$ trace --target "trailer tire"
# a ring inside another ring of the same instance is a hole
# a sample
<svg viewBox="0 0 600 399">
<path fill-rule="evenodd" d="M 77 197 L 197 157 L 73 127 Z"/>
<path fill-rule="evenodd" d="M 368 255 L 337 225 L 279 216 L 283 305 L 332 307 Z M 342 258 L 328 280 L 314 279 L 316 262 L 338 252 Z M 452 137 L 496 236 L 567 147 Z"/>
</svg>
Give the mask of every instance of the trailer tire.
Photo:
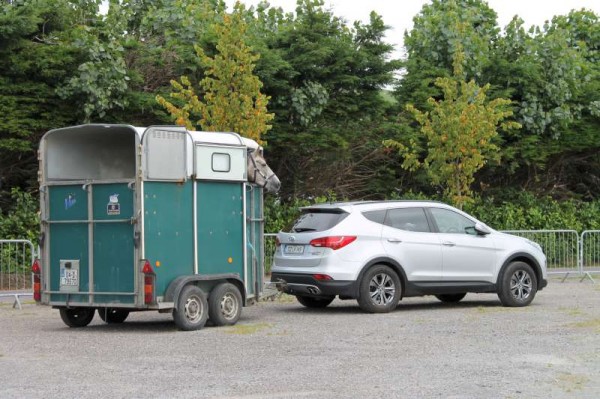
<svg viewBox="0 0 600 399">
<path fill-rule="evenodd" d="M 92 308 L 60 308 L 60 315 L 63 322 L 68 326 L 72 328 L 76 328 L 83 327 L 87 326 L 92 320 L 96 311 Z"/>
<path fill-rule="evenodd" d="M 240 319 L 242 307 L 242 297 L 238 288 L 234 285 L 230 283 L 221 283 L 212 290 L 209 296 L 209 318 L 215 326 L 234 325 Z"/>
<path fill-rule="evenodd" d="M 173 310 L 173 318 L 176 325 L 183 331 L 189 331 L 198 330 L 204 327 L 208 318 L 208 304 L 205 293 L 199 287 L 190 284 L 183 288 L 177 300 L 177 308 Z"/>
<path fill-rule="evenodd" d="M 127 310 L 115 308 L 98 308 L 97 310 L 100 317 L 105 323 L 110 324 L 119 324 L 124 322 L 129 315 L 129 311 Z"/>
</svg>

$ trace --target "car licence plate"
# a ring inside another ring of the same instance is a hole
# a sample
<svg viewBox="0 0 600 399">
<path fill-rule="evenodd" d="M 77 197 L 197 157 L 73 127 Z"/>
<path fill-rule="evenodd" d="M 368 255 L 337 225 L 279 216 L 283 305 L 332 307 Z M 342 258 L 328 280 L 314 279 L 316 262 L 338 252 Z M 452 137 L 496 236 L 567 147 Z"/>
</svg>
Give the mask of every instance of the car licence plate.
<svg viewBox="0 0 600 399">
<path fill-rule="evenodd" d="M 304 245 L 286 245 L 284 251 L 287 254 L 303 254 L 304 250 Z"/>
</svg>

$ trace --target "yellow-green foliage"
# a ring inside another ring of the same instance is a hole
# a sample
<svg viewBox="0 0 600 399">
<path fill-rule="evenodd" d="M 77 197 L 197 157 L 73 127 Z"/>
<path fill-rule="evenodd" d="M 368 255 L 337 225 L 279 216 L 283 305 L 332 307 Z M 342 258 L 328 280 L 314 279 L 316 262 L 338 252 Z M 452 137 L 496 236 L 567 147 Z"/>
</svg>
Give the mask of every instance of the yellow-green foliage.
<svg viewBox="0 0 600 399">
<path fill-rule="evenodd" d="M 178 125 L 184 126 L 188 129 L 198 129 L 209 131 L 232 131 L 262 143 L 261 136 L 271 128 L 270 122 L 275 116 L 267 112 L 268 97 L 260 92 L 263 83 L 253 73 L 258 56 L 252 53 L 252 48 L 246 44 L 246 24 L 243 19 L 243 6 L 237 3 L 234 12 L 230 15 L 224 15 L 222 23 L 215 26 L 217 41 L 217 54 L 211 59 L 200 46 L 194 46 L 204 71 L 204 78 L 199 82 L 201 99 L 187 77 L 181 76 L 180 82 L 171 81 L 174 92 L 170 95 L 184 104 L 181 108 L 157 95 L 157 100 L 172 116 Z"/>
<path fill-rule="evenodd" d="M 428 103 L 432 110 L 424 112 L 419 110 L 411 104 L 407 104 L 407 109 L 419 124 L 421 133 L 427 145 L 427 155 L 422 161 L 418 143 L 411 141 L 408 146 L 394 140 L 383 142 L 389 147 L 396 148 L 403 159 L 402 168 L 409 170 L 415 170 L 422 167 L 426 170 L 432 185 L 443 185 L 445 194 L 456 206 L 460 207 L 472 201 L 471 185 L 474 180 L 474 176 L 489 160 L 499 160 L 499 147 L 494 143 L 498 135 L 497 129 L 521 128 L 517 122 L 501 122 L 513 114 L 509 107 L 511 100 L 500 98 L 487 102 L 486 93 L 491 85 L 480 87 L 472 80 L 468 82 L 463 79 L 464 52 L 459 46 L 454 58 L 454 77 L 438 77 L 434 83 L 442 90 L 444 98 L 440 100 L 429 98 Z"/>
</svg>

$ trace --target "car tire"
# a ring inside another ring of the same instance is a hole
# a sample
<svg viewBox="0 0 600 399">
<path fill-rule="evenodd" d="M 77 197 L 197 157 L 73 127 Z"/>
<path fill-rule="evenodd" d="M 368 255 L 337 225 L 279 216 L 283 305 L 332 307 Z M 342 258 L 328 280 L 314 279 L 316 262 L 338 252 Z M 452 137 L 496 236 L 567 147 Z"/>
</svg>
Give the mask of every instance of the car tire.
<svg viewBox="0 0 600 399">
<path fill-rule="evenodd" d="M 524 262 L 517 261 L 509 264 L 504 271 L 499 281 L 498 296 L 503 306 L 510 307 L 520 307 L 529 305 L 533 300 L 537 292 L 537 278 L 531 266 Z"/>
<path fill-rule="evenodd" d="M 313 297 L 297 295 L 296 298 L 300 304 L 308 308 L 324 308 L 328 306 L 335 298 L 335 296 L 327 297 Z"/>
<path fill-rule="evenodd" d="M 466 295 L 466 293 L 459 293 L 457 294 L 443 294 L 435 295 L 437 299 L 444 303 L 457 303 L 463 299 Z"/>
<path fill-rule="evenodd" d="M 402 292 L 402 288 L 400 279 L 395 271 L 389 267 L 384 265 L 376 265 L 367 270 L 359 284 L 359 294 L 358 303 L 360 308 L 364 311 L 370 313 L 386 313 L 395 309 L 401 297 Z"/>
<path fill-rule="evenodd" d="M 204 327 L 208 318 L 208 304 L 205 293 L 198 287 L 194 285 L 189 285 L 184 287 L 177 300 L 177 309 L 173 309 L 173 318 L 176 325 L 183 331 L 189 331 L 198 330 Z"/>
<path fill-rule="evenodd" d="M 208 302 L 209 306 L 209 318 L 215 326 L 233 325 L 240 319 L 243 304 L 242 301 L 242 297 L 238 288 L 230 283 L 222 283 L 213 288 L 209 296 Z"/>
<path fill-rule="evenodd" d="M 105 323 L 112 324 L 119 324 L 124 322 L 129 315 L 129 311 L 127 310 L 115 308 L 98 308 L 97 310 L 100 317 Z"/>
<path fill-rule="evenodd" d="M 68 326 L 74 328 L 78 328 L 87 326 L 91 322 L 93 318 L 95 313 L 95 309 L 91 308 L 61 308 L 60 311 L 60 315 L 63 322 Z"/>
</svg>

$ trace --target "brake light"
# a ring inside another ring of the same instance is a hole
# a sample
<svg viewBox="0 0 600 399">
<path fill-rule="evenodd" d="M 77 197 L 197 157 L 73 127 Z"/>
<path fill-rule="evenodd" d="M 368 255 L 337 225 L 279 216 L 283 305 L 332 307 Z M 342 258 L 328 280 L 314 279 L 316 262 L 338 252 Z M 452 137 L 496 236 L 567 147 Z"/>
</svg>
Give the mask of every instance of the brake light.
<svg viewBox="0 0 600 399">
<path fill-rule="evenodd" d="M 150 304 L 154 303 L 154 290 L 155 274 L 149 261 L 146 259 L 142 268 L 142 272 L 144 275 L 144 304 Z"/>
<path fill-rule="evenodd" d="M 33 298 L 36 302 L 40 302 L 41 300 L 41 268 L 40 264 L 39 259 L 36 259 L 33 263 L 32 267 L 33 281 Z"/>
<path fill-rule="evenodd" d="M 281 241 L 280 243 L 279 237 L 275 237 L 275 241 L 276 247 L 282 246 L 281 245 Z"/>
<path fill-rule="evenodd" d="M 356 240 L 357 236 L 331 236 L 329 237 L 324 237 L 315 239 L 310 241 L 310 245 L 316 247 L 321 247 L 330 248 L 334 250 L 340 249 L 346 246 Z"/>
<path fill-rule="evenodd" d="M 314 274 L 313 277 L 314 278 L 319 281 L 329 281 L 334 279 L 330 276 L 325 274 Z"/>
</svg>

